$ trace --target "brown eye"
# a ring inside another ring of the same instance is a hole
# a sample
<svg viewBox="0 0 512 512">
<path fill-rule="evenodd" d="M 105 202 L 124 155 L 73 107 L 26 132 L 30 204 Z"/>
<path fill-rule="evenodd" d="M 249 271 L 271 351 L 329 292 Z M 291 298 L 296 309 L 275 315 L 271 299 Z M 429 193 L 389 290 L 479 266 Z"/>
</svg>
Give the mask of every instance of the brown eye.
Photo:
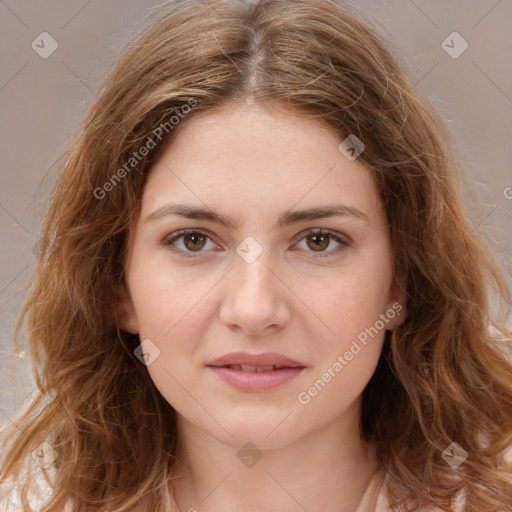
<svg viewBox="0 0 512 512">
<path fill-rule="evenodd" d="M 208 234 L 197 230 L 193 230 L 182 230 L 171 235 L 165 238 L 162 242 L 163 246 L 168 246 L 172 251 L 184 257 L 198 257 L 203 253 L 215 247 L 215 245 Z"/>
<path fill-rule="evenodd" d="M 322 251 L 326 249 L 329 245 L 330 239 L 331 238 L 329 234 L 315 234 L 307 237 L 308 245 L 311 248 L 315 251 Z M 308 243 L 311 242 L 311 244 Z"/>
<path fill-rule="evenodd" d="M 302 233 L 303 237 L 299 240 L 298 248 L 303 250 L 310 254 L 311 257 L 319 258 L 340 255 L 343 251 L 352 246 L 352 241 L 346 236 L 340 233 L 332 232 L 329 230 L 314 228 Z"/>
<path fill-rule="evenodd" d="M 206 237 L 199 233 L 191 233 L 183 235 L 184 244 L 186 248 L 192 251 L 201 250 L 204 246 L 206 241 Z"/>
</svg>

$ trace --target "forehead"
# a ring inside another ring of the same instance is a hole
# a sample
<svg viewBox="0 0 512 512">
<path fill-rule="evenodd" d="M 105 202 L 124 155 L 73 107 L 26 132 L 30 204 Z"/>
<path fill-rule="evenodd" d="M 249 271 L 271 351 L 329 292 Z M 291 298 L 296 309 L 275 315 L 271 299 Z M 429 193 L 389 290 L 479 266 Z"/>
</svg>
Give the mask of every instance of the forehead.
<svg viewBox="0 0 512 512">
<path fill-rule="evenodd" d="M 267 211 L 281 211 L 295 205 L 305 208 L 342 202 L 355 208 L 363 209 L 368 216 L 380 215 L 378 195 L 371 170 L 360 160 L 349 161 L 339 149 L 339 144 L 344 138 L 321 122 L 281 108 L 268 109 L 253 105 L 247 106 L 228 105 L 216 110 L 202 113 L 188 120 L 162 149 L 150 171 L 144 192 L 142 206 L 143 214 L 169 201 L 199 204 L 226 211 L 231 209 L 238 215 L 262 214 Z"/>
</svg>

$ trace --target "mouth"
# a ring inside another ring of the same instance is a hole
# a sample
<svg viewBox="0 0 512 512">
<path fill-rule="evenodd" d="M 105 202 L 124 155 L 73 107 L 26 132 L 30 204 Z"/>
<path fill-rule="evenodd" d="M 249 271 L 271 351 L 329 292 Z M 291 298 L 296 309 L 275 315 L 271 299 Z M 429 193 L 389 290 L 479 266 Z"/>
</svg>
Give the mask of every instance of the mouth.
<svg viewBox="0 0 512 512">
<path fill-rule="evenodd" d="M 297 361 L 285 357 L 278 354 L 260 354 L 234 353 L 218 358 L 207 365 L 223 382 L 240 391 L 253 392 L 259 392 L 274 389 L 294 380 L 306 367 Z"/>
<path fill-rule="evenodd" d="M 296 368 L 294 367 L 305 366 L 301 363 L 278 353 L 265 353 L 253 354 L 245 352 L 236 352 L 227 354 L 207 363 L 207 366 L 214 367 L 231 367 L 232 369 L 244 371 L 268 371 L 285 367 Z"/>
<path fill-rule="evenodd" d="M 265 372 L 283 369 L 284 368 L 292 368 L 288 366 L 274 365 L 259 366 L 244 364 L 233 364 L 229 365 L 222 366 L 219 368 L 228 368 L 236 371 L 251 372 Z M 298 367 L 293 367 L 296 368 Z"/>
</svg>

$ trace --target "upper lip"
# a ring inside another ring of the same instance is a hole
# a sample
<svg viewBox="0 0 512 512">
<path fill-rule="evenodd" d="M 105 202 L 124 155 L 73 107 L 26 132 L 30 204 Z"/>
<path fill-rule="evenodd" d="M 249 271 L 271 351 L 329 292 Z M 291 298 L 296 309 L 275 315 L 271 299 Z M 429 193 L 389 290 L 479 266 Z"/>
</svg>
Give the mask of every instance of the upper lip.
<svg viewBox="0 0 512 512">
<path fill-rule="evenodd" d="M 304 365 L 297 361 L 276 353 L 269 353 L 253 354 L 241 352 L 227 354 L 207 363 L 207 366 L 219 367 L 238 364 L 240 365 L 265 366 L 297 367 L 303 367 Z"/>
</svg>

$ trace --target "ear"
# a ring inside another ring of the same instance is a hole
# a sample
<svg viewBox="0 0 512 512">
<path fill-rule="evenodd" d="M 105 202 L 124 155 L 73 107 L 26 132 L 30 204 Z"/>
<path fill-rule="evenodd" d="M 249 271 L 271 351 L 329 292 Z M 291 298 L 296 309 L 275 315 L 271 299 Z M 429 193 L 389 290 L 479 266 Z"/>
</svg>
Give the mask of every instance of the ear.
<svg viewBox="0 0 512 512">
<path fill-rule="evenodd" d="M 115 304 L 117 323 L 118 327 L 132 334 L 139 334 L 139 328 L 135 309 L 126 284 L 123 282 L 116 287 L 116 304 Z"/>
<path fill-rule="evenodd" d="M 392 330 L 403 323 L 407 315 L 407 302 L 406 281 L 404 276 L 398 276 L 394 275 L 390 290 L 390 299 L 387 306 L 386 315 L 389 319 L 386 329 Z"/>
</svg>

